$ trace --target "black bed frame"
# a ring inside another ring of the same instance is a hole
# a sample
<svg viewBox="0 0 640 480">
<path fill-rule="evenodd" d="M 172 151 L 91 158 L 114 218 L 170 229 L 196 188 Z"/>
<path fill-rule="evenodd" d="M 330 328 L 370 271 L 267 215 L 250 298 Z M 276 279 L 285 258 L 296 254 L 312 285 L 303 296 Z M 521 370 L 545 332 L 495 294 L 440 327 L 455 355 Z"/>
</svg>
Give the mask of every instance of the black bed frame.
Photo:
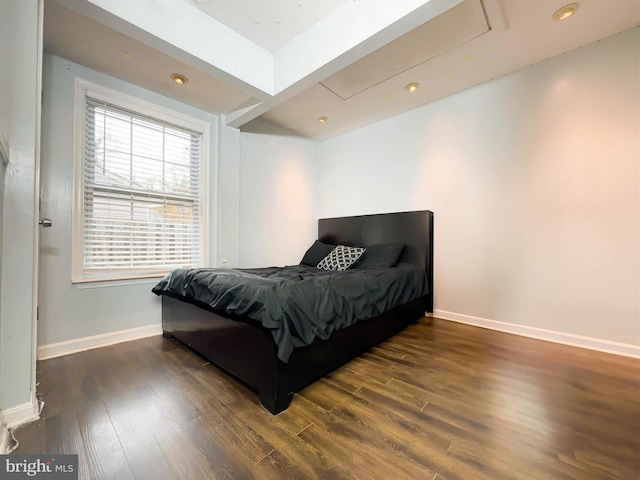
<svg viewBox="0 0 640 480">
<path fill-rule="evenodd" d="M 318 226 L 318 239 L 330 244 L 368 245 L 402 243 L 406 245 L 400 261 L 425 267 L 429 284 L 429 294 L 416 300 L 393 309 L 380 316 L 359 321 L 347 328 L 334 332 L 328 340 L 315 340 L 311 345 L 294 349 L 287 364 L 277 358 L 276 346 L 270 331 L 251 320 L 209 310 L 205 305 L 196 305 L 166 296 L 162 296 L 162 315 L 163 337 L 169 338 L 175 337 L 218 366 L 239 379 L 258 392 L 261 403 L 273 415 L 288 409 L 293 394 L 401 330 L 433 310 L 433 214 L 430 210 L 409 212 L 320 219 Z"/>
</svg>

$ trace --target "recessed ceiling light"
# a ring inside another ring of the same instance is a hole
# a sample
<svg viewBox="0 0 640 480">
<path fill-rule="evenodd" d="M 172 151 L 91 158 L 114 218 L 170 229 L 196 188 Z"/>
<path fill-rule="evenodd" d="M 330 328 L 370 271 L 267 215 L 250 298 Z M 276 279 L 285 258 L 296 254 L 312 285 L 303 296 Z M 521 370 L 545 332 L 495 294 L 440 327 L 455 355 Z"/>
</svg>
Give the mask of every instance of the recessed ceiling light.
<svg viewBox="0 0 640 480">
<path fill-rule="evenodd" d="M 419 84 L 417 83 L 410 83 L 405 86 L 405 88 L 406 90 L 411 93 L 415 92 L 419 87 Z"/>
<path fill-rule="evenodd" d="M 559 9 L 553 14 L 552 19 L 556 21 L 560 21 L 565 19 L 569 17 L 575 13 L 579 7 L 579 3 L 573 3 L 565 6 Z"/>
<path fill-rule="evenodd" d="M 322 123 L 324 123 L 328 121 L 328 117 L 324 116 L 320 116 L 319 118 L 318 116 L 318 121 Z"/>
<path fill-rule="evenodd" d="M 175 74 L 171 74 L 171 78 L 176 84 L 180 85 L 184 85 L 188 83 L 189 81 L 187 77 L 181 74 L 173 73 Z"/>
<path fill-rule="evenodd" d="M 207 2 L 210 0 L 193 0 L 197 3 L 202 4 Z"/>
</svg>

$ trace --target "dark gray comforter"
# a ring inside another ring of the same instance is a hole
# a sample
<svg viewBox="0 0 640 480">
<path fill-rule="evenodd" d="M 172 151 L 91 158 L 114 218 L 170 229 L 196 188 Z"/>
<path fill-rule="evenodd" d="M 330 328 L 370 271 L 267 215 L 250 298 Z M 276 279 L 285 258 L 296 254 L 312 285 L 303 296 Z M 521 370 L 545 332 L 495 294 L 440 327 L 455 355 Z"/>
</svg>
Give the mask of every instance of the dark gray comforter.
<svg viewBox="0 0 640 480">
<path fill-rule="evenodd" d="M 278 348 L 278 357 L 286 363 L 294 347 L 308 345 L 316 338 L 327 339 L 333 331 L 349 326 L 358 320 L 375 317 L 395 307 L 416 299 L 429 292 L 424 270 L 412 265 L 400 264 L 392 268 L 374 268 L 358 270 L 328 271 L 302 265 L 251 269 L 178 269 L 166 275 L 152 290 L 156 295 L 164 295 L 205 304 L 218 311 L 246 317 L 258 322 L 271 331 Z"/>
</svg>

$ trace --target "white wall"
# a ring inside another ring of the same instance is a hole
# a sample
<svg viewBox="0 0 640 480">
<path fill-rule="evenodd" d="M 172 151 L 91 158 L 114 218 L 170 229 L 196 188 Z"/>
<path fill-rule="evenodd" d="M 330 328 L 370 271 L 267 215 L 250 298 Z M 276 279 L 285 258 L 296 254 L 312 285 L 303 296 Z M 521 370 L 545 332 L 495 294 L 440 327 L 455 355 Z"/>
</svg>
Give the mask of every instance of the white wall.
<svg viewBox="0 0 640 480">
<path fill-rule="evenodd" d="M 226 266 L 238 266 L 240 262 L 239 232 L 240 228 L 239 210 L 240 206 L 240 134 L 239 130 L 227 126 L 220 120 L 218 176 L 218 203 L 216 211 L 211 208 L 211 212 L 217 211 L 217 217 L 218 232 L 217 237 L 218 247 L 216 260 L 213 264 L 217 266 L 223 265 L 223 260 L 227 261 Z"/>
<path fill-rule="evenodd" d="M 0 77 L 0 132 L 9 137 L 10 162 L 3 174 L 2 202 L 2 252 L 0 294 L 0 410 L 19 407 L 32 401 L 32 370 L 34 366 L 33 337 L 33 322 L 34 306 L 32 285 L 34 280 L 35 203 L 36 165 L 36 122 L 38 53 L 38 2 L 34 0 L 0 2 L 0 63 L 3 73 Z"/>
<path fill-rule="evenodd" d="M 437 311 L 640 346 L 640 190 L 639 186 L 640 142 L 640 27 L 329 141 L 320 144 L 320 217 L 424 209 L 435 212 L 435 307 Z"/>
<path fill-rule="evenodd" d="M 242 132 L 240 138 L 240 258 L 242 267 L 280 266 L 298 264 L 305 252 L 317 237 L 317 208 L 318 148 L 316 142 L 298 137 L 285 131 L 274 130 L 275 126 L 254 122 L 254 133 Z"/>
<path fill-rule="evenodd" d="M 0 304 L 2 301 L 2 276 L 3 242 L 4 220 L 4 194 L 5 172 L 5 165 L 1 158 L 0 160 Z M 4 124 L 2 117 L 6 115 L 7 110 L 0 104 L 0 137 L 4 136 L 6 131 L 2 125 Z M 2 343 L 2 310 L 0 307 L 0 346 Z M 0 92 L 4 91 L 6 87 L 0 79 Z M 6 100 L 5 96 L 0 94 L 0 102 L 2 102 Z M 2 372 L 2 355 L 0 355 L 0 372 Z M 1 37 L 2 33 L 0 33 L 0 42 L 3 41 Z M 0 403 L 0 412 L 3 406 Z M 0 391 L 2 388 L 2 384 L 0 384 Z"/>
<path fill-rule="evenodd" d="M 218 173 L 215 167 L 220 147 L 218 141 L 218 117 L 79 65 L 56 56 L 46 55 L 44 61 L 44 90 L 42 150 L 42 215 L 53 219 L 53 227 L 41 231 L 40 295 L 40 317 L 37 345 L 42 346 L 79 338 L 151 325 L 159 325 L 161 321 L 160 299 L 149 291 L 157 280 L 148 280 L 140 284 L 108 285 L 103 284 L 77 285 L 71 284 L 71 235 L 73 139 L 73 109 L 74 77 L 78 77 L 206 121 L 211 124 L 211 157 L 212 163 L 210 185 L 211 199 L 210 212 L 216 212 L 218 208 L 224 209 L 226 200 L 217 196 Z M 215 262 L 218 233 L 214 214 L 211 224 L 211 262 Z M 237 201 L 235 210 L 229 208 L 229 216 L 237 215 Z M 226 193 L 233 199 L 237 196 L 237 192 Z M 222 244 L 230 244 L 223 236 Z"/>
<path fill-rule="evenodd" d="M 4 227 L 3 223 L 4 217 L 3 213 L 4 209 L 4 194 L 5 172 L 5 164 L 0 160 L 0 296 L 2 291 L 2 269 L 3 235 Z M 2 135 L 3 131 L 0 127 L 0 135 Z M 1 324 L 1 311 L 0 309 L 0 326 Z M 0 329 L 0 344 L 1 342 L 1 327 Z M 1 363 L 0 368 L 1 370 Z"/>
<path fill-rule="evenodd" d="M 95 284 L 75 285 L 71 283 L 71 239 L 73 103 L 74 80 L 75 76 L 210 122 L 212 135 L 211 204 L 211 265 L 222 265 L 223 258 L 231 266 L 260 266 L 297 263 L 317 235 L 317 144 L 313 141 L 297 138 L 278 132 L 245 133 L 219 124 L 218 117 L 100 73 L 54 55 L 44 55 L 44 86 L 42 164 L 42 215 L 53 219 L 53 227 L 42 230 L 40 255 L 40 317 L 38 333 L 38 346 L 47 346 L 61 342 L 151 325 L 159 325 L 161 321 L 160 299 L 149 291 L 157 280 L 146 281 L 136 284 Z"/>
</svg>

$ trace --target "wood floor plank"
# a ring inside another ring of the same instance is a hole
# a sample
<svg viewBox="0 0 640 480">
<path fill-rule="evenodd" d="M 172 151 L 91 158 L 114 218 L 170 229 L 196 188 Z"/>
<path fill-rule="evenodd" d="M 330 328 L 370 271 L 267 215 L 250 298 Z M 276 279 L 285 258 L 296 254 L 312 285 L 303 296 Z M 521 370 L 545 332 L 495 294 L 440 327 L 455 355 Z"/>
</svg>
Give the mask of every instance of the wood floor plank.
<svg viewBox="0 0 640 480">
<path fill-rule="evenodd" d="M 189 480 L 218 478 L 213 472 L 215 465 L 210 463 L 210 451 L 216 447 L 208 444 L 199 444 L 188 431 L 185 430 L 183 425 L 179 425 L 172 422 L 159 422 L 155 425 L 153 433 L 156 440 L 167 460 L 180 479 Z"/>
<path fill-rule="evenodd" d="M 75 410 L 77 420 L 84 447 L 83 451 L 78 452 L 83 458 L 87 465 L 87 469 L 90 473 L 90 478 L 101 479 L 134 479 L 125 455 L 107 411 L 103 404 L 99 402 Z"/>
<path fill-rule="evenodd" d="M 46 419 L 41 416 L 38 420 L 29 424 L 20 427 L 12 432 L 17 442 L 17 452 L 27 455 L 47 452 L 45 441 L 47 426 L 45 425 Z M 16 447 L 16 443 L 11 439 L 10 444 L 10 448 Z"/>
<path fill-rule="evenodd" d="M 136 480 L 174 480 L 179 477 L 171 464 L 166 457 L 155 439 L 152 439 L 147 442 L 139 445 L 131 449 L 125 450 L 125 453 L 132 472 Z"/>
<path fill-rule="evenodd" d="M 384 398 L 395 400 L 403 405 L 407 410 L 414 411 L 418 411 L 422 410 L 430 398 L 428 393 L 423 389 L 417 388 L 400 380 L 394 378 L 386 384 L 382 385 L 372 382 L 362 388 L 377 392 Z"/>
<path fill-rule="evenodd" d="M 212 436 L 219 439 L 218 441 L 235 450 L 239 455 L 246 458 L 249 462 L 254 463 L 259 461 L 275 449 L 273 446 L 258 433 L 254 430 L 253 426 L 246 423 L 228 406 L 220 402 L 213 400 L 209 404 L 207 409 L 203 409 L 204 412 L 201 420 L 207 422 L 209 429 L 208 433 Z"/>
<path fill-rule="evenodd" d="M 345 467 L 355 479 L 388 478 L 412 480 L 416 478 L 433 479 L 436 473 L 419 464 L 413 462 L 408 458 L 400 445 L 388 445 L 355 427 L 345 428 L 338 425 L 335 419 L 327 423 L 311 426 L 299 435 L 306 441 L 317 449 L 325 452 L 336 463 Z M 367 447 L 358 449 L 358 445 L 365 445 Z M 373 477 L 374 473 L 378 477 Z"/>
<path fill-rule="evenodd" d="M 43 362 L 38 362 L 36 374 L 38 379 L 47 378 L 48 382 L 40 382 L 38 389 L 38 393 L 40 397 L 46 399 L 46 410 L 42 410 L 45 416 L 53 416 L 60 412 L 83 402 L 77 400 L 70 395 L 71 387 L 65 362 L 65 357 L 59 357 Z"/>
<path fill-rule="evenodd" d="M 244 455 L 241 444 L 234 441 L 227 441 L 225 434 L 231 431 L 225 430 L 208 419 L 199 417 L 181 427 L 192 437 L 193 442 L 206 458 L 209 464 L 208 477 L 212 479 L 229 480 L 239 478 L 251 478 L 250 466 L 254 463 Z"/>
<path fill-rule="evenodd" d="M 396 415 L 385 408 L 387 404 L 383 402 L 372 403 L 358 397 L 353 401 L 344 401 L 330 412 L 346 420 L 356 421 L 360 425 L 373 429 L 386 440 L 388 444 L 403 445 L 405 455 L 413 461 L 435 471 L 444 471 L 452 478 L 468 478 L 472 475 L 479 479 L 510 479 L 508 471 L 496 469 L 485 461 L 474 460 L 474 467 L 480 467 L 481 473 L 468 468 L 467 462 L 458 462 L 447 454 L 451 441 L 446 437 Z"/>
<path fill-rule="evenodd" d="M 381 478 L 412 478 L 433 478 L 436 473 L 419 463 L 414 462 L 407 450 L 405 444 L 393 442 L 381 435 L 379 430 L 372 429 L 367 423 L 354 418 L 346 420 L 314 404 L 301 396 L 301 403 L 306 403 L 308 408 L 300 410 L 302 415 L 310 415 L 313 420 L 313 424 L 299 435 L 317 450 L 324 452 L 338 465 L 350 465 L 350 471 L 357 476 L 359 472 L 378 472 Z"/>
<path fill-rule="evenodd" d="M 148 426 L 151 419 L 145 418 L 150 410 L 149 405 L 148 397 L 156 394 L 149 386 L 135 388 L 128 392 L 121 393 L 115 396 L 111 396 L 104 398 L 104 403 L 121 444 L 125 450 L 130 450 L 136 447 L 152 442 L 154 439 L 153 435 Z"/>
<path fill-rule="evenodd" d="M 312 425 L 311 421 L 299 412 L 301 406 L 299 401 L 285 413 L 275 416 L 262 409 L 257 409 L 247 402 L 240 399 L 229 406 L 235 414 L 254 429 L 273 446 L 274 450 L 257 464 L 256 469 L 260 478 L 264 475 L 273 475 L 279 473 L 286 476 L 294 473 L 302 475 L 290 478 L 319 479 L 329 478 L 334 479 L 349 478 L 338 466 L 325 455 L 301 439 L 299 435 Z M 306 427 L 296 433 L 292 433 L 285 416 L 288 415 L 301 418 Z M 314 405 L 314 409 L 320 408 Z"/>
<path fill-rule="evenodd" d="M 388 383 L 390 379 L 385 377 L 383 381 L 360 373 L 351 368 L 353 362 L 350 362 L 327 375 L 324 379 L 332 383 L 336 383 L 333 379 L 347 385 L 349 390 L 354 391 L 361 387 L 369 384 L 373 382 L 383 384 Z"/>
<path fill-rule="evenodd" d="M 163 406 L 163 409 L 171 413 L 175 421 L 182 424 L 187 423 L 203 414 L 194 404 L 195 399 L 189 397 L 187 388 L 191 380 L 189 376 L 185 373 L 178 373 L 166 378 L 150 381 L 150 385 L 154 390 Z"/>
<path fill-rule="evenodd" d="M 293 461 L 278 450 L 275 450 L 264 459 L 252 468 L 253 474 L 253 478 L 264 480 L 270 479 L 275 480 L 289 479 L 294 480 L 302 479 L 309 480 L 354 480 L 353 476 L 347 472 L 338 469 L 334 467 L 329 470 L 326 466 L 321 469 L 314 468 L 302 462 Z"/>
<path fill-rule="evenodd" d="M 343 400 L 343 395 L 344 390 L 333 383 L 320 379 L 320 380 L 300 391 L 299 395 L 305 398 L 309 401 L 321 407 L 325 410 L 329 411 L 337 405 Z"/>
<path fill-rule="evenodd" d="M 190 425 L 195 418 L 203 417 L 209 420 L 210 428 L 210 434 L 219 438 L 229 444 L 240 445 L 238 452 L 247 457 L 250 462 L 257 462 L 273 450 L 273 447 L 251 428 L 240 419 L 227 404 L 244 397 L 241 392 L 233 392 L 229 387 L 222 389 L 214 382 L 208 383 L 204 381 L 202 375 L 208 371 L 211 379 L 213 372 L 201 364 L 195 371 L 190 368 L 171 378 L 178 383 L 176 387 L 166 386 L 161 389 L 160 398 L 167 397 L 174 401 L 178 396 L 182 399 L 177 403 L 183 404 L 188 398 L 190 410 L 197 413 L 194 418 L 184 423 Z M 249 402 L 252 408 L 257 408 L 255 404 Z"/>
</svg>

